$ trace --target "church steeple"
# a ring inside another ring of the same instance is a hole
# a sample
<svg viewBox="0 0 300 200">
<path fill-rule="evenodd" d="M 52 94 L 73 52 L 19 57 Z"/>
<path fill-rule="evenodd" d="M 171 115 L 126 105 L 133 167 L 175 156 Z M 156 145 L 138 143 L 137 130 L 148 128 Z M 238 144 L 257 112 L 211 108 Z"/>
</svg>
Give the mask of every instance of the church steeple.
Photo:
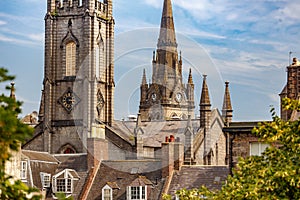
<svg viewBox="0 0 300 200">
<path fill-rule="evenodd" d="M 172 4 L 171 0 L 163 0 L 163 7 L 160 28 L 156 51 L 153 52 L 152 63 L 152 83 L 147 83 L 144 74 L 140 89 L 141 89 L 140 113 L 143 121 L 152 120 L 172 120 L 176 116 L 186 120 L 188 115 L 194 116 L 194 85 L 190 75 L 189 83 L 185 84 L 183 83 L 182 72 L 182 53 L 178 54 L 174 22 L 173 17 Z"/>
<path fill-rule="evenodd" d="M 164 0 L 164 3 L 162 16 L 161 21 L 160 34 L 157 47 L 160 49 L 164 49 L 171 46 L 172 50 L 177 51 L 177 45 L 175 31 L 173 16 L 172 5 L 171 0 Z"/>
</svg>

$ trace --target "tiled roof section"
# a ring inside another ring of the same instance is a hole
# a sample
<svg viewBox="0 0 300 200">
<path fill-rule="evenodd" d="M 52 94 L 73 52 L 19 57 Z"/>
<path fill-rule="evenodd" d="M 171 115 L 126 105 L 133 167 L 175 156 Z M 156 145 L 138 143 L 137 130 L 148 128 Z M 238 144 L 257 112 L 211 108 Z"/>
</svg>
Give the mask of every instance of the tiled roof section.
<svg viewBox="0 0 300 200">
<path fill-rule="evenodd" d="M 74 186 L 74 191 L 72 195 L 74 198 L 74 200 L 80 199 L 79 198 L 87 178 L 88 173 L 86 172 L 77 172 L 78 176 L 80 177 L 78 181 L 75 181 Z"/>
<path fill-rule="evenodd" d="M 120 188 L 116 182 L 107 182 L 107 185 L 113 189 L 120 189 Z"/>
<path fill-rule="evenodd" d="M 92 200 L 97 199 L 102 200 L 102 188 L 110 182 L 116 184 L 119 188 L 113 189 L 113 199 L 126 200 L 126 188 L 137 179 L 143 182 L 147 185 L 151 183 L 151 193 L 148 199 L 159 199 L 162 189 L 164 182 L 161 177 L 160 161 L 140 161 L 137 160 L 133 161 L 103 161 L 101 164 L 94 180 L 87 199 Z M 138 168 L 140 172 L 136 173 L 131 173 L 132 168 Z"/>
<path fill-rule="evenodd" d="M 173 178 L 170 185 L 169 190 L 169 194 L 174 194 L 177 190 L 185 188 L 188 189 L 198 188 L 202 186 L 206 186 L 208 189 L 213 190 L 220 190 L 222 186 L 226 180 L 228 175 L 229 175 L 229 170 L 228 166 L 183 166 L 180 171 L 178 171 L 174 172 Z"/>
<path fill-rule="evenodd" d="M 181 141 L 184 141 L 184 134 L 187 124 L 187 120 L 175 120 L 173 121 L 162 121 L 142 122 L 140 126 L 144 133 L 144 134 L 140 136 L 143 138 L 144 146 L 153 147 L 161 147 L 161 143 L 164 142 L 166 137 L 170 137 L 170 135 L 175 135 L 173 136 Z M 136 126 L 136 122 L 128 121 L 115 121 L 113 125 L 113 128 L 119 131 L 124 133 L 122 134 L 132 134 L 133 137 L 134 130 Z M 197 132 L 199 128 L 199 122 L 201 122 L 197 119 L 193 119 L 195 120 L 192 120 L 192 126 L 195 133 L 197 133 Z"/>
<path fill-rule="evenodd" d="M 58 154 L 54 156 L 61 162 L 61 163 L 58 168 L 57 171 L 60 171 L 66 169 L 73 169 L 77 172 L 85 172 L 88 170 L 87 165 L 87 154 Z"/>
<path fill-rule="evenodd" d="M 58 165 L 59 161 L 60 160 L 58 160 L 52 155 L 46 152 L 41 152 L 26 150 L 22 150 L 22 153 L 32 161 L 38 161 L 57 163 Z"/>
<path fill-rule="evenodd" d="M 36 187 L 41 190 L 43 189 L 41 178 L 41 172 L 46 173 L 53 175 L 55 172 L 60 162 L 51 155 L 45 152 L 38 152 L 32 151 L 22 150 L 22 154 L 21 159 L 24 160 L 30 160 L 30 168 L 32 173 L 31 174 L 27 176 L 27 183 Z"/>
<path fill-rule="evenodd" d="M 137 178 L 132 182 L 131 182 L 129 186 L 133 186 L 136 187 L 140 186 L 153 185 L 153 183 L 144 176 L 140 176 Z"/>
</svg>

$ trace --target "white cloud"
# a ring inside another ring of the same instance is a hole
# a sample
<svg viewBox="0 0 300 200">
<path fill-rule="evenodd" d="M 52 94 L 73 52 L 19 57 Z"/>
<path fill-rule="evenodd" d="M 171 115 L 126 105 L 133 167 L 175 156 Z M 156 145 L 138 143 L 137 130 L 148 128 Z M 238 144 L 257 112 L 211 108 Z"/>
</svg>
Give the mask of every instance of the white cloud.
<svg viewBox="0 0 300 200">
<path fill-rule="evenodd" d="M 0 26 L 3 25 L 7 24 L 7 22 L 5 21 L 0 20 Z"/>
</svg>

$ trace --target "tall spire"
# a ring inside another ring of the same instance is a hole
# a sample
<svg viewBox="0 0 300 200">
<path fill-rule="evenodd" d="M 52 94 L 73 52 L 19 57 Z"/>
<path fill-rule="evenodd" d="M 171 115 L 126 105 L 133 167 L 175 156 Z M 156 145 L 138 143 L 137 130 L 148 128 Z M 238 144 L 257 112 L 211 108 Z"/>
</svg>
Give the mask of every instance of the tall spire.
<svg viewBox="0 0 300 200">
<path fill-rule="evenodd" d="M 188 84 L 193 85 L 192 71 L 190 67 L 189 71 Z"/>
<path fill-rule="evenodd" d="M 164 0 L 163 11 L 161 20 L 161 24 L 160 35 L 158 41 L 158 45 L 157 45 L 160 49 L 168 47 L 173 47 L 175 51 L 177 49 L 177 45 L 175 33 L 174 23 L 173 16 L 172 5 L 171 0 Z"/>
<path fill-rule="evenodd" d="M 144 68 L 143 72 L 142 83 L 142 85 L 146 85 L 147 83 L 146 76 L 146 72 Z"/>
<path fill-rule="evenodd" d="M 203 75 L 203 80 L 202 89 L 200 102 L 200 106 L 211 106 L 210 100 L 208 87 L 206 82 L 207 76 L 208 75 Z"/>
<path fill-rule="evenodd" d="M 225 123 L 233 121 L 232 120 L 232 114 L 233 110 L 232 108 L 230 94 L 229 87 L 229 83 L 227 80 L 225 83 L 225 90 L 223 103 L 222 114 L 223 119 L 224 117 Z"/>
<path fill-rule="evenodd" d="M 14 88 L 15 83 L 13 82 L 11 82 L 11 89 L 10 98 L 15 100 L 16 99 L 15 92 L 15 86 Z"/>
</svg>

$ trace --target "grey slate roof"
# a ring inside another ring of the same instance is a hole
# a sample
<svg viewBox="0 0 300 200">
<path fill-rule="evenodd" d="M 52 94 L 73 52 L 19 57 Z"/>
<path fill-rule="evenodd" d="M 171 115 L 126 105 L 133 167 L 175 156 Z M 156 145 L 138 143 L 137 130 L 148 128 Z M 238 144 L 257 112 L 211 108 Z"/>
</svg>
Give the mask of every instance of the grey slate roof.
<svg viewBox="0 0 300 200">
<path fill-rule="evenodd" d="M 152 184 L 150 188 L 151 192 L 149 199 L 159 199 L 160 193 L 163 187 L 164 181 L 161 177 L 160 161 L 149 161 L 142 160 L 140 161 L 136 160 L 134 161 L 103 161 L 97 172 L 91 188 L 88 195 L 87 199 L 92 200 L 102 200 L 102 189 L 106 184 L 111 185 L 111 182 L 118 186 L 113 188 L 113 199 L 126 200 L 126 188 L 137 181 L 141 181 L 142 179 L 143 184 L 149 185 Z M 138 168 L 138 171 L 132 170 L 134 168 Z"/>
<path fill-rule="evenodd" d="M 171 121 L 159 121 L 143 122 L 141 123 L 141 127 L 144 133 L 141 137 L 143 138 L 144 146 L 151 147 L 161 147 L 161 143 L 165 141 L 165 137 L 170 137 L 170 135 L 173 135 L 182 142 L 183 140 L 184 142 L 184 132 L 186 128 L 187 124 L 187 120 L 175 120 Z M 132 121 L 115 121 L 112 126 L 116 130 L 123 133 L 124 134 L 130 134 L 133 138 L 134 134 L 134 130 L 136 126 L 136 122 Z M 192 119 L 192 124 L 195 134 L 198 130 L 200 121 L 198 119 L 194 119 L 193 121 Z"/>
<path fill-rule="evenodd" d="M 57 172 L 66 169 L 73 169 L 77 172 L 85 172 L 88 170 L 87 163 L 87 154 L 58 154 L 54 155 L 56 159 L 60 161 L 61 163 L 57 169 Z"/>
<path fill-rule="evenodd" d="M 169 194 L 174 194 L 177 190 L 185 188 L 188 189 L 198 188 L 202 186 L 206 186 L 208 189 L 213 190 L 220 190 L 226 179 L 229 174 L 229 170 L 228 166 L 182 166 L 181 170 L 179 171 L 175 171 L 169 188 Z"/>
</svg>

